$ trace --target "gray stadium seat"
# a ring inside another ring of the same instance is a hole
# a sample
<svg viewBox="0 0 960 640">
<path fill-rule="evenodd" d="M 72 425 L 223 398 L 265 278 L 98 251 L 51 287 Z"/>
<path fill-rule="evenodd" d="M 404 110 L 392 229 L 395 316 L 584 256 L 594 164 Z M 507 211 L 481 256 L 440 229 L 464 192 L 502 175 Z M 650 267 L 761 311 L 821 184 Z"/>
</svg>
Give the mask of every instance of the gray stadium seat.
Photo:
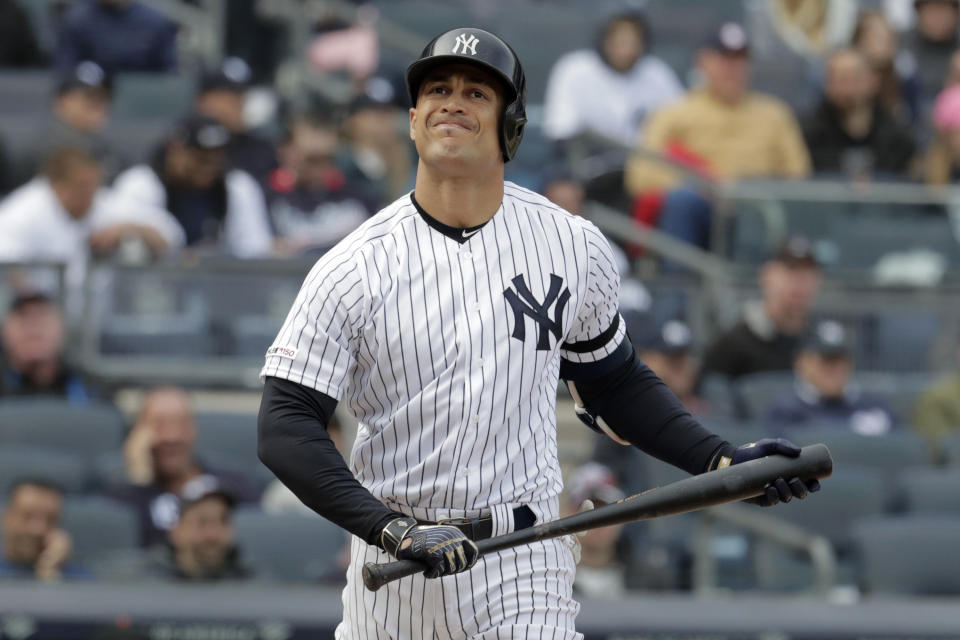
<svg viewBox="0 0 960 640">
<path fill-rule="evenodd" d="M 116 408 L 106 402 L 93 402 L 87 405 L 77 406 L 56 398 L 32 398 L 28 399 L 11 399 L 0 402 L 0 443 L 39 446 L 73 453 L 84 456 L 89 460 L 102 452 L 115 449 L 121 444 L 125 427 L 124 417 Z"/>
<path fill-rule="evenodd" d="M 140 73 L 123 73 L 117 75 L 114 81 L 112 108 L 112 117 L 119 119 L 139 118 L 144 119 L 157 119 L 164 118 L 171 122 L 176 120 L 191 110 L 196 81 L 191 75 Z"/>
<path fill-rule="evenodd" d="M 235 522 L 237 541 L 239 547 L 261 575 L 278 581 L 315 582 L 322 579 L 328 574 L 337 570 L 337 557 L 349 538 L 343 530 L 319 516 L 293 514 L 271 515 L 258 510 L 241 508 L 236 511 Z"/>
<path fill-rule="evenodd" d="M 42 479 L 53 483 L 69 494 L 83 492 L 87 487 L 89 475 L 89 467 L 86 461 L 79 455 L 61 450 L 53 450 L 42 448 L 5 444 L 0 450 L 0 495 L 6 495 L 13 483 L 19 479 L 28 478 Z"/>
<path fill-rule="evenodd" d="M 136 516 L 130 508 L 123 504 L 103 498 L 87 497 L 66 500 L 61 526 L 71 535 L 73 542 L 73 561 L 82 565 L 89 565 L 117 551 L 137 548 L 138 540 L 138 530 Z"/>
<path fill-rule="evenodd" d="M 960 595 L 960 573 L 957 569 L 957 542 L 960 538 L 960 516 L 924 517 L 873 518 L 858 522 L 852 530 L 861 566 L 861 587 L 870 594 L 926 595 Z"/>
<path fill-rule="evenodd" d="M 24 115 L 42 113 L 47 111 L 53 95 L 54 84 L 52 72 L 47 70 L 1 70 L 0 75 L 0 115 L 6 117 L 12 115 Z"/>
<path fill-rule="evenodd" d="M 241 473 L 251 478 L 259 486 L 264 487 L 275 477 L 259 460 L 257 454 L 257 415 L 249 414 L 202 412 L 195 415 L 197 430 L 196 450 L 199 456 L 213 466 L 222 469 Z"/>
<path fill-rule="evenodd" d="M 882 436 L 863 436 L 847 430 L 843 427 L 834 428 L 822 427 L 797 427 L 785 431 L 785 437 L 801 446 L 823 442 L 829 447 L 836 469 L 843 469 L 849 466 L 860 466 L 881 470 L 900 469 L 911 466 L 922 466 L 928 463 L 930 455 L 927 443 L 915 433 L 903 430 Z"/>
<path fill-rule="evenodd" d="M 960 516 L 960 468 L 918 468 L 905 470 L 899 478 L 905 509 L 911 514 L 951 514 Z"/>
<path fill-rule="evenodd" d="M 833 475 L 823 481 L 823 489 L 801 501 L 794 500 L 785 505 L 778 505 L 770 510 L 770 514 L 827 537 L 842 554 L 850 548 L 850 525 L 858 519 L 884 513 L 889 506 L 885 487 L 887 480 L 881 471 L 850 466 L 844 467 L 837 466 Z"/>
<path fill-rule="evenodd" d="M 734 384 L 739 402 L 747 413 L 748 418 L 754 420 L 762 420 L 770 406 L 779 398 L 793 390 L 794 376 L 792 371 L 784 371 L 782 372 L 765 372 L 746 375 L 737 380 Z"/>
</svg>

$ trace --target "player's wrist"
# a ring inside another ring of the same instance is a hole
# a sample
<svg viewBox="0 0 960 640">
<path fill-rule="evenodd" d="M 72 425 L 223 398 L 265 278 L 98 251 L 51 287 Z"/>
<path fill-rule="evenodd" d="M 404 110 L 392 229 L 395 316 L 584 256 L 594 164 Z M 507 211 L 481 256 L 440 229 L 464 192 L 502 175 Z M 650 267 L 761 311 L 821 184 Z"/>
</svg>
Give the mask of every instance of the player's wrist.
<svg viewBox="0 0 960 640">
<path fill-rule="evenodd" d="M 395 557 L 403 540 L 411 530 L 415 528 L 418 523 L 416 519 L 404 516 L 392 520 L 387 523 L 382 530 L 379 537 L 380 545 L 383 549 Z"/>
</svg>

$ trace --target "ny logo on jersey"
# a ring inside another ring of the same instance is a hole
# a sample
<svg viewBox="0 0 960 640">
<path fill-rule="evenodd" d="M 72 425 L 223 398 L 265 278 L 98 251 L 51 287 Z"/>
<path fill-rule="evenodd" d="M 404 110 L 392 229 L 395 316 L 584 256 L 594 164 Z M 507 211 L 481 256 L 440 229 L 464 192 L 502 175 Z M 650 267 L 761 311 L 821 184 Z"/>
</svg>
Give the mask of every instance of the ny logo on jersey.
<svg viewBox="0 0 960 640">
<path fill-rule="evenodd" d="M 476 46 L 479 41 L 473 34 L 468 34 L 464 33 L 457 36 L 451 53 L 457 54 L 460 53 L 465 54 L 469 51 L 470 55 L 477 55 Z"/>
<path fill-rule="evenodd" d="M 510 288 L 504 289 L 504 295 L 514 312 L 515 322 L 512 337 L 521 341 L 525 340 L 525 316 L 532 318 L 539 326 L 539 333 L 536 350 L 550 350 L 549 333 L 553 333 L 555 339 L 559 340 L 562 332 L 561 322 L 565 307 L 571 295 L 568 288 L 560 289 L 564 281 L 558 276 L 551 273 L 549 290 L 543 302 L 538 302 L 528 287 L 522 274 L 514 277 L 512 282 L 516 290 Z M 548 309 L 556 302 L 552 320 L 548 315 Z"/>
</svg>

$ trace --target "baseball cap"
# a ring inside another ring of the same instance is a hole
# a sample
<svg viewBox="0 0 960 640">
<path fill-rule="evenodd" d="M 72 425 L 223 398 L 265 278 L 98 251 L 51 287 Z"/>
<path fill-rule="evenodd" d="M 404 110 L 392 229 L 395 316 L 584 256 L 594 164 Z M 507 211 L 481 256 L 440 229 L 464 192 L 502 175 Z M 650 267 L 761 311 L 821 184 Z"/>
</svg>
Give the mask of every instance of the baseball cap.
<svg viewBox="0 0 960 640">
<path fill-rule="evenodd" d="M 242 58 L 232 56 L 226 58 L 216 67 L 207 70 L 202 73 L 198 87 L 198 93 L 217 90 L 226 90 L 241 93 L 248 89 L 252 80 L 252 69 Z"/>
<path fill-rule="evenodd" d="M 57 95 L 61 95 L 74 89 L 102 90 L 109 93 L 112 89 L 112 81 L 101 66 L 91 61 L 82 61 L 59 77 L 57 83 Z"/>
<path fill-rule="evenodd" d="M 202 150 L 216 150 L 224 148 L 230 140 L 230 133 L 224 126 L 214 119 L 200 114 L 192 114 L 180 122 L 173 137 L 189 147 Z"/>
<path fill-rule="evenodd" d="M 748 53 L 749 49 L 749 43 L 746 31 L 743 26 L 735 22 L 725 22 L 711 32 L 704 42 L 703 48 L 726 54 Z"/>
<path fill-rule="evenodd" d="M 615 474 L 608 466 L 595 462 L 588 462 L 574 471 L 566 484 L 566 489 L 569 501 L 573 504 L 578 505 L 588 499 L 605 503 L 611 503 L 624 498 L 625 494 L 617 485 Z"/>
<path fill-rule="evenodd" d="M 396 84 L 388 78 L 381 76 L 374 76 L 366 81 L 361 91 L 351 98 L 347 111 L 352 114 L 365 109 L 393 109 L 405 107 L 401 100 L 402 96 Z"/>
<path fill-rule="evenodd" d="M 692 331 L 687 324 L 682 321 L 674 319 L 663 323 L 643 345 L 645 349 L 661 352 L 670 355 L 680 355 L 688 353 L 692 349 L 693 343 Z"/>
<path fill-rule="evenodd" d="M 843 325 L 833 320 L 824 320 L 816 324 L 802 342 L 801 350 L 812 352 L 825 357 L 849 357 L 852 351 L 847 332 Z"/>
<path fill-rule="evenodd" d="M 231 511 L 236 506 L 236 500 L 232 493 L 225 489 L 217 477 L 209 474 L 205 474 L 196 477 L 187 482 L 180 494 L 180 511 L 181 515 L 194 506 L 209 498 L 214 497 L 222 500 Z"/>
<path fill-rule="evenodd" d="M 772 260 L 781 262 L 789 265 L 819 267 L 820 263 L 816 256 L 813 246 L 810 240 L 803 236 L 793 236 L 786 239 L 777 249 L 771 257 Z"/>
</svg>

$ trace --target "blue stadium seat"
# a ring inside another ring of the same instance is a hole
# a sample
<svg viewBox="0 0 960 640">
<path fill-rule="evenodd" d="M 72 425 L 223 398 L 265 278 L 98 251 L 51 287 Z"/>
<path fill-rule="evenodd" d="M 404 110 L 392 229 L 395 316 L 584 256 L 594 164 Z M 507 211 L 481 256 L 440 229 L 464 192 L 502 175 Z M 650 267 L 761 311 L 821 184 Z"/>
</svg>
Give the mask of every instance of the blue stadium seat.
<svg viewBox="0 0 960 640">
<path fill-rule="evenodd" d="M 7 117 L 13 115 L 33 115 L 47 112 L 54 92 L 54 80 L 52 72 L 48 70 L 16 70 L 2 69 L 0 73 L 0 116 Z"/>
<path fill-rule="evenodd" d="M 89 566 L 109 555 L 119 551 L 136 549 L 138 545 L 138 525 L 135 514 L 128 506 L 109 499 L 94 497 L 68 499 L 65 504 L 61 525 L 73 538 L 73 561 L 79 564 Z"/>
<path fill-rule="evenodd" d="M 905 470 L 900 476 L 899 481 L 906 511 L 911 514 L 938 515 L 951 514 L 960 516 L 960 468 L 916 468 Z"/>
<path fill-rule="evenodd" d="M 960 538 L 960 517 L 953 516 L 901 517 L 871 518 L 858 522 L 852 530 L 861 567 L 861 587 L 870 595 L 953 596 L 960 595 L 960 573 L 957 569 L 956 554 L 957 542 Z"/>
<path fill-rule="evenodd" d="M 118 119 L 166 119 L 171 123 L 190 111 L 196 86 L 196 79 L 188 74 L 171 74 L 137 73 L 126 72 L 115 76 L 112 103 L 112 117 Z"/>
<path fill-rule="evenodd" d="M 0 495 L 6 495 L 13 483 L 19 479 L 28 478 L 36 478 L 51 482 L 69 494 L 81 493 L 87 488 L 89 476 L 89 463 L 79 455 L 64 450 L 8 444 L 4 444 L 0 451 Z"/>
<path fill-rule="evenodd" d="M 97 454 L 118 448 L 122 441 L 125 428 L 125 418 L 115 407 L 105 402 L 93 402 L 87 405 L 77 406 L 56 398 L 33 398 L 29 399 L 11 399 L 0 401 L 0 443 L 38 446 L 72 453 L 92 460 Z"/>
<path fill-rule="evenodd" d="M 299 582 L 315 582 L 328 579 L 330 574 L 338 571 L 337 556 L 348 542 L 348 536 L 343 530 L 319 516 L 293 514 L 271 515 L 254 508 L 239 508 L 235 515 L 235 526 L 238 546 L 255 567 L 259 575 L 280 581 Z"/>
<path fill-rule="evenodd" d="M 848 466 L 857 466 L 886 471 L 912 466 L 922 466 L 928 463 L 930 454 L 927 443 L 913 432 L 902 430 L 882 436 L 863 436 L 840 427 L 836 428 L 810 426 L 812 427 L 797 427 L 786 431 L 784 436 L 800 446 L 822 442 L 828 446 L 837 469 L 842 469 Z"/>
<path fill-rule="evenodd" d="M 757 373 L 744 376 L 735 381 L 734 385 L 738 402 L 746 412 L 748 418 L 752 420 L 760 420 L 764 419 L 766 412 L 776 400 L 786 394 L 790 393 L 794 385 L 794 375 L 792 371 L 774 371 Z"/>
</svg>

